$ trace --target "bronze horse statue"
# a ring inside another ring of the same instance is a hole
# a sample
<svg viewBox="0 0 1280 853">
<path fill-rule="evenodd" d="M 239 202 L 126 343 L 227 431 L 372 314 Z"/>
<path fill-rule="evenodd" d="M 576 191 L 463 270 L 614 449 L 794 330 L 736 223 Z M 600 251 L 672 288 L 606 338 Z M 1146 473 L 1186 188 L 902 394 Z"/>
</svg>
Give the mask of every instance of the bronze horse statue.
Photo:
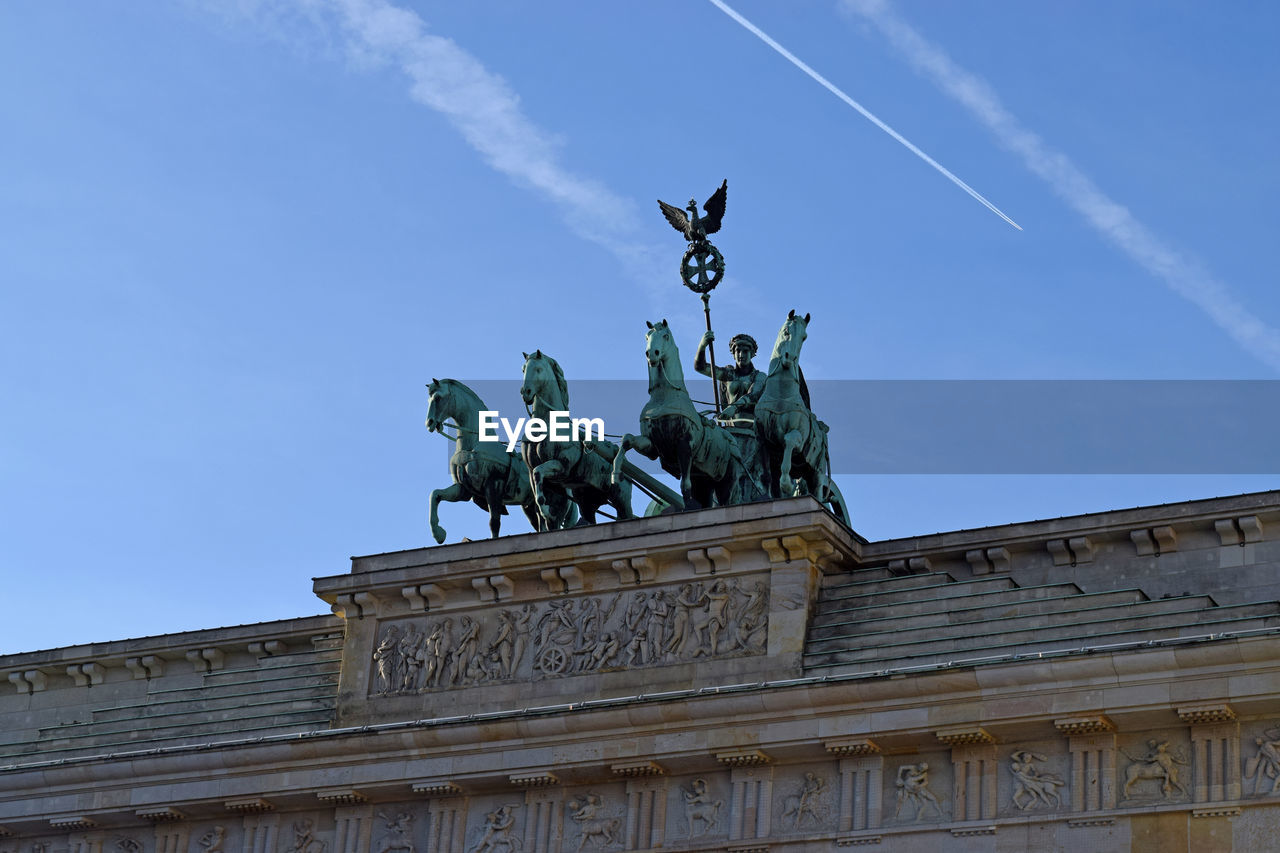
<svg viewBox="0 0 1280 853">
<path fill-rule="evenodd" d="M 523 458 L 528 469 L 532 493 L 538 509 L 552 529 L 561 524 L 566 510 L 557 505 L 556 496 L 567 490 L 569 498 L 577 507 L 580 518 L 578 524 L 595 524 L 595 513 L 606 503 L 614 508 L 618 520 L 634 518 L 630 503 L 632 482 L 612 480 L 609 463 L 597 452 L 585 446 L 583 441 L 574 438 L 567 441 L 552 440 L 549 436 L 541 440 L 524 439 L 522 447 Z M 567 383 L 559 363 L 539 350 L 525 355 L 521 396 L 532 417 L 549 423 L 551 412 L 567 412 L 569 401 Z"/>
<path fill-rule="evenodd" d="M 619 452 L 614 459 L 614 479 L 620 479 L 625 451 L 633 448 L 648 459 L 658 459 L 663 470 L 679 479 L 684 509 L 691 510 L 714 504 L 727 505 L 741 502 L 740 483 L 743 479 L 743 465 L 736 442 L 728 430 L 698 413 L 686 388 L 678 350 L 666 319 L 656 324 L 647 322 L 646 349 L 649 377 L 649 399 L 640 414 L 641 435 L 624 434 Z"/>
<path fill-rule="evenodd" d="M 767 479 L 771 496 L 775 498 L 812 494 L 820 503 L 827 504 L 846 526 L 850 525 L 846 502 L 830 475 L 827 426 L 819 420 L 809 407 L 799 367 L 799 355 L 807 333 L 809 314 L 799 318 L 792 309 L 780 330 L 770 360 L 768 374 L 761 396 L 755 405 L 755 423 L 758 437 L 768 461 Z"/>
<path fill-rule="evenodd" d="M 506 505 L 520 505 L 535 530 L 551 529 L 545 525 L 533 497 L 526 465 L 518 455 L 507 452 L 501 442 L 479 442 L 478 431 L 479 412 L 488 408 L 475 392 L 462 382 L 450 379 L 434 380 L 429 385 L 429 405 L 425 423 L 428 430 L 442 433 L 447 422 L 453 421 L 458 433 L 448 467 L 454 484 L 446 488 L 433 490 L 430 499 L 430 524 L 436 543 L 443 543 L 447 532 L 439 525 L 438 510 L 440 502 L 472 501 L 490 514 L 490 532 L 495 539 L 499 534 L 502 516 L 507 514 Z"/>
</svg>

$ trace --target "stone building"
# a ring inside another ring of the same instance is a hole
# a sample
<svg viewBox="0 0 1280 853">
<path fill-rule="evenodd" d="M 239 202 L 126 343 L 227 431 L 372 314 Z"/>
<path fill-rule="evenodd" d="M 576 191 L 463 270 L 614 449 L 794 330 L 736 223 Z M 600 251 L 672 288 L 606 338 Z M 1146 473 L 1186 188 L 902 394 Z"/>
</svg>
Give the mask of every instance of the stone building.
<svg viewBox="0 0 1280 853">
<path fill-rule="evenodd" d="M 0 657 L 0 853 L 624 853 L 657 850 L 797 853 L 851 847 L 899 851 L 1267 851 L 1280 843 L 1280 491 L 875 542 L 863 540 L 806 498 L 356 558 L 349 573 L 314 580 L 314 590 L 334 614 Z"/>
</svg>

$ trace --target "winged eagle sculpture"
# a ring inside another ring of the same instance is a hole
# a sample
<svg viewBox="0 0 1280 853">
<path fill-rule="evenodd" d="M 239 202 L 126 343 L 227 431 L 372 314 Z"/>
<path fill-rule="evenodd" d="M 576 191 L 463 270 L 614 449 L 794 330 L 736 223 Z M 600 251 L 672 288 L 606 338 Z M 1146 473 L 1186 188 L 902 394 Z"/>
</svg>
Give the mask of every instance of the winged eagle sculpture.
<svg viewBox="0 0 1280 853">
<path fill-rule="evenodd" d="M 683 234 L 688 242 L 695 245 L 707 244 L 707 235 L 716 233 L 720 228 L 726 206 L 727 178 L 703 205 L 704 217 L 699 217 L 696 199 L 691 199 L 685 209 L 689 211 L 689 216 L 683 210 L 671 204 L 657 200 L 665 217 L 675 230 Z"/>
</svg>

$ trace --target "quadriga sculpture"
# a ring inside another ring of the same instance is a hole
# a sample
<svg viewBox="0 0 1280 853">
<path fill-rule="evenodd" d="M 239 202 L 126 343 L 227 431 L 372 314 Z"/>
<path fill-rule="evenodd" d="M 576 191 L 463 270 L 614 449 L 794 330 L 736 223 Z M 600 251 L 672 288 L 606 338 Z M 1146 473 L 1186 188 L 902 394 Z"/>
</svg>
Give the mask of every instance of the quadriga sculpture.
<svg viewBox="0 0 1280 853">
<path fill-rule="evenodd" d="M 596 511 L 606 503 L 613 507 L 619 520 L 634 517 L 630 506 L 631 482 L 625 479 L 612 480 L 609 463 L 597 453 L 586 448 L 581 440 L 556 441 L 549 438 L 535 441 L 525 437 L 522 453 L 529 472 L 534 500 L 550 529 L 560 526 L 566 511 L 557 503 L 566 490 L 577 507 L 581 524 L 594 524 Z M 569 405 L 568 387 L 562 370 L 556 360 L 538 351 L 525 355 L 521 396 L 532 417 L 548 421 L 552 412 L 567 412 Z"/>
<path fill-rule="evenodd" d="M 491 536 L 497 538 L 507 505 L 520 505 L 535 530 L 553 529 L 546 526 L 534 500 L 527 467 L 518 455 L 506 451 L 503 443 L 478 441 L 478 412 L 489 409 L 475 392 L 463 383 L 452 379 L 434 380 L 428 385 L 429 400 L 425 425 L 429 431 L 443 433 L 443 427 L 452 420 L 458 433 L 448 467 L 454 484 L 446 488 L 433 490 L 430 499 L 430 524 L 436 543 L 444 543 L 446 532 L 439 522 L 438 508 L 441 501 L 450 502 L 471 501 L 489 512 Z M 564 519 L 568 501 L 562 493 L 557 504 L 553 503 L 551 515 Z"/>
<path fill-rule="evenodd" d="M 740 502 L 739 485 L 743 471 L 738 449 L 730 431 L 697 413 L 686 388 L 678 350 L 666 319 L 657 324 L 647 323 L 646 350 L 649 378 L 649 399 L 640 414 L 641 432 L 639 436 L 627 434 L 622 438 L 620 451 L 614 458 L 614 480 L 621 481 L 625 451 L 633 448 L 647 458 L 658 459 L 663 469 L 678 478 L 685 509 L 696 509 L 716 503 L 727 505 Z"/>
<path fill-rule="evenodd" d="M 800 318 L 792 309 L 781 328 L 775 343 L 763 392 L 755 405 L 756 431 L 769 465 L 767 480 L 773 498 L 812 494 L 820 502 L 828 505 L 847 527 L 850 523 L 845 500 L 830 475 L 827 426 L 816 417 L 803 398 L 799 359 L 801 349 L 807 336 L 808 314 Z"/>
</svg>

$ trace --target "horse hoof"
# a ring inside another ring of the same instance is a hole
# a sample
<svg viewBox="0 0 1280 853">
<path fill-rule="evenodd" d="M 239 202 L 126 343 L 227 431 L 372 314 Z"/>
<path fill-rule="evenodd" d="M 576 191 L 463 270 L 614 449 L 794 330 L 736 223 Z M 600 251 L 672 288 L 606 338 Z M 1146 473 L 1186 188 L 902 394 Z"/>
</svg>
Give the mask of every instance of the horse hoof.
<svg viewBox="0 0 1280 853">
<path fill-rule="evenodd" d="M 690 498 L 685 501 L 685 505 L 684 507 L 685 511 L 691 511 L 703 508 L 701 503 L 694 499 Z"/>
<path fill-rule="evenodd" d="M 433 528 L 433 538 L 437 544 L 443 544 L 446 537 L 446 531 L 441 528 Z"/>
</svg>

